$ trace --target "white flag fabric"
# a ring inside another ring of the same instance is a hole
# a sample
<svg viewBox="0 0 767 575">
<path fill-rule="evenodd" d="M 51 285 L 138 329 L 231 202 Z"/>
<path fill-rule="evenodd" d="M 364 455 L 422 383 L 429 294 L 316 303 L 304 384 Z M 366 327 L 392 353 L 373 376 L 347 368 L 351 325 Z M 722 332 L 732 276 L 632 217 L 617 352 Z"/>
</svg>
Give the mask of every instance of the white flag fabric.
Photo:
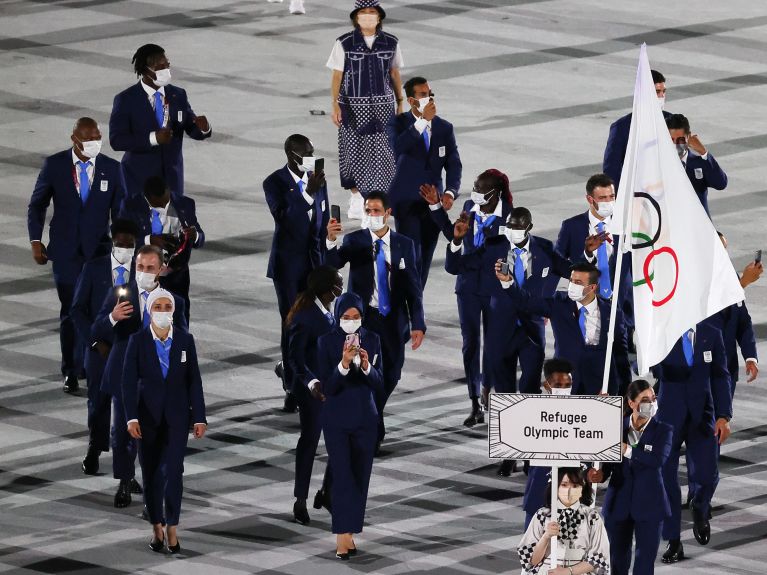
<svg viewBox="0 0 767 575">
<path fill-rule="evenodd" d="M 621 245 L 631 248 L 635 324 L 639 374 L 643 375 L 665 358 L 681 335 L 701 321 L 728 306 L 744 299 L 744 293 L 732 264 L 712 224 L 690 182 L 671 139 L 655 91 L 645 44 L 641 48 L 634 95 L 633 112 L 628 145 L 619 187 L 611 231 L 622 235 Z"/>
</svg>

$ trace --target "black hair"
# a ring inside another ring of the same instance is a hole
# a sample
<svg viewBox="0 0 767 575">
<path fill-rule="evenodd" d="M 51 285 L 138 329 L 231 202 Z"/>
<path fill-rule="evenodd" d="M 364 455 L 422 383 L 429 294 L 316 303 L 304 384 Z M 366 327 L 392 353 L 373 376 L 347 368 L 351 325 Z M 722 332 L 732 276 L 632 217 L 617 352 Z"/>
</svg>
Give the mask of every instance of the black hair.
<svg viewBox="0 0 767 575">
<path fill-rule="evenodd" d="M 666 118 L 666 125 L 669 130 L 676 129 L 683 129 L 686 135 L 690 133 L 690 124 L 688 119 L 684 115 L 680 114 L 672 114 Z"/>
<path fill-rule="evenodd" d="M 284 150 L 287 156 L 292 150 L 294 144 L 307 143 L 311 143 L 308 137 L 301 134 L 291 134 L 285 141 L 284 146 Z"/>
<path fill-rule="evenodd" d="M 403 88 L 407 97 L 414 97 L 414 87 L 418 85 L 426 84 L 429 82 L 426 78 L 419 76 L 415 76 L 406 81 Z"/>
<path fill-rule="evenodd" d="M 631 382 L 627 387 L 625 395 L 624 410 L 624 416 L 630 415 L 633 411 L 627 402 L 630 400 L 635 401 L 638 395 L 647 390 L 652 388 L 652 385 L 646 380 L 642 379 L 638 379 Z"/>
<path fill-rule="evenodd" d="M 380 200 L 383 206 L 383 210 L 388 210 L 390 206 L 389 198 L 387 193 L 380 191 L 375 190 L 368 193 L 364 201 L 375 200 Z"/>
<path fill-rule="evenodd" d="M 137 76 L 143 76 L 146 71 L 149 67 L 148 63 L 150 59 L 154 58 L 154 57 L 163 55 L 165 52 L 163 48 L 155 44 L 145 44 L 136 51 L 132 59 L 132 62 L 134 66 L 134 70 Z"/>
<path fill-rule="evenodd" d="M 565 373 L 569 374 L 572 373 L 572 364 L 567 359 L 554 357 L 556 358 L 551 358 L 545 361 L 543 365 L 544 378 L 548 380 L 554 373 Z"/>
<path fill-rule="evenodd" d="M 662 83 L 666 83 L 666 79 L 664 75 L 660 72 L 656 70 L 651 70 L 652 79 L 654 84 Z"/>
<path fill-rule="evenodd" d="M 600 271 L 594 264 L 586 262 L 579 262 L 574 264 L 570 268 L 570 272 L 585 272 L 589 274 L 589 284 L 597 284 L 601 275 Z"/>
<path fill-rule="evenodd" d="M 561 483 L 564 477 L 567 476 L 571 483 L 583 487 L 580 503 L 586 506 L 590 506 L 594 500 L 592 484 L 587 480 L 586 471 L 583 467 L 563 467 L 558 469 L 558 479 L 557 486 Z M 551 492 L 552 484 L 550 478 L 546 490 L 546 504 L 550 509 L 552 504 L 551 497 Z"/>
<path fill-rule="evenodd" d="M 509 214 L 507 221 L 509 221 L 514 218 L 526 221 L 532 224 L 532 217 L 531 213 L 528 208 L 522 207 L 514 207 Z"/>
<path fill-rule="evenodd" d="M 614 182 L 611 177 L 606 174 L 602 173 L 598 173 L 591 176 L 588 180 L 586 184 L 586 190 L 588 195 L 593 195 L 593 192 L 596 187 L 608 187 L 612 185 L 614 186 Z"/>
<path fill-rule="evenodd" d="M 493 180 L 493 189 L 500 189 L 500 198 L 508 203 L 513 208 L 513 199 L 510 187 L 508 176 L 499 170 L 495 169 L 487 169 L 478 176 L 478 179 L 483 178 L 488 178 Z"/>
<path fill-rule="evenodd" d="M 126 219 L 116 219 L 112 221 L 111 228 L 111 235 L 113 238 L 118 234 L 122 233 L 132 235 L 135 239 L 139 234 L 139 230 L 137 225 L 134 221 Z"/>
<path fill-rule="evenodd" d="M 285 322 L 286 327 L 291 324 L 296 313 L 312 305 L 316 298 L 331 291 L 334 286 L 336 286 L 341 278 L 337 269 L 328 265 L 321 265 L 310 272 L 307 278 L 307 286 L 305 290 L 298 295 L 293 305 L 290 309 L 286 317 Z"/>
<path fill-rule="evenodd" d="M 145 197 L 149 197 L 158 198 L 163 196 L 167 190 L 167 186 L 165 180 L 160 176 L 151 176 L 145 181 L 144 188 L 144 193 Z"/>
</svg>

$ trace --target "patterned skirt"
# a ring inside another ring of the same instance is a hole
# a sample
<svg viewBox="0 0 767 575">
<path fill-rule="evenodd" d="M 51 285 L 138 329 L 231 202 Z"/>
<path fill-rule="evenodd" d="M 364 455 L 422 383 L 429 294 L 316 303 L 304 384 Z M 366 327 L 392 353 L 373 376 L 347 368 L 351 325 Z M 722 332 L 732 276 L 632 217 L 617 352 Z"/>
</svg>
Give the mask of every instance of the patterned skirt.
<svg viewBox="0 0 767 575">
<path fill-rule="evenodd" d="M 342 187 L 348 189 L 355 187 L 365 195 L 372 191 L 387 192 L 395 174 L 395 162 L 394 153 L 389 144 L 386 132 L 386 126 L 390 119 L 394 117 L 396 108 L 394 94 L 383 96 L 359 97 L 340 96 L 338 100 L 342 114 L 342 122 L 338 133 L 340 178 Z"/>
</svg>

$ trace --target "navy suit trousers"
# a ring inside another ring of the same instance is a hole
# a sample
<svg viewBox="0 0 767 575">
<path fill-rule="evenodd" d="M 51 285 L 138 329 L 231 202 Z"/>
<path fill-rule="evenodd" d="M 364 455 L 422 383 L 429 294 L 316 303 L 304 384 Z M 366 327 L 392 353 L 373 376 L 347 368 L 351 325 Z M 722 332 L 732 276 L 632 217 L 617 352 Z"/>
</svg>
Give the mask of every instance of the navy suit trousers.
<svg viewBox="0 0 767 575">
<path fill-rule="evenodd" d="M 299 410 L 300 434 L 296 447 L 296 455 L 294 497 L 298 499 L 308 499 L 309 490 L 315 456 L 322 430 L 321 424 L 322 402 L 312 397 L 308 391 L 302 390 L 295 394 Z M 323 483 L 323 489 L 327 489 L 329 478 L 328 468 L 327 467 Z"/>
<path fill-rule="evenodd" d="M 114 415 L 111 438 L 112 453 L 113 459 L 113 475 L 115 479 L 124 480 L 132 479 L 135 475 L 135 462 L 137 451 L 136 440 L 131 437 L 127 431 L 127 422 L 125 416 L 125 410 L 123 405 L 122 394 L 119 393 L 113 396 L 113 411 Z"/>
<path fill-rule="evenodd" d="M 485 362 L 486 366 L 485 381 L 486 386 L 494 388 L 496 393 L 540 393 L 541 377 L 545 353 L 543 348 L 533 342 L 520 325 L 513 329 L 508 327 L 492 330 L 494 336 L 490 342 L 486 342 L 485 349 L 487 358 Z M 521 367 L 521 378 L 517 376 L 517 365 Z M 490 321 L 498 322 L 502 319 L 497 317 Z"/>
<path fill-rule="evenodd" d="M 183 489 L 183 464 L 189 433 L 189 427 L 171 427 L 162 422 L 159 426 L 142 425 L 142 437 L 138 448 L 144 486 L 144 500 L 151 524 L 164 523 L 170 526 L 178 526 Z"/>
<path fill-rule="evenodd" d="M 425 201 L 403 203 L 396 205 L 393 210 L 396 222 L 397 231 L 413 240 L 415 250 L 416 262 L 420 275 L 422 288 L 425 287 L 434 253 L 439 239 L 440 229 L 431 217 L 429 208 Z"/>
<path fill-rule="evenodd" d="M 110 425 L 111 419 L 111 396 L 101 391 L 101 382 L 105 367 L 105 359 L 93 348 L 86 350 L 85 365 L 87 380 L 87 402 L 88 414 L 87 421 L 89 432 L 89 448 L 93 448 L 103 452 L 109 451 Z"/>
<path fill-rule="evenodd" d="M 636 522 L 630 517 L 625 520 L 617 521 L 604 521 L 610 545 L 610 559 L 611 575 L 628 575 L 631 562 L 632 540 L 635 544 L 635 550 L 633 575 L 652 575 L 654 571 L 654 565 L 661 539 L 661 521 L 644 521 Z"/>
<path fill-rule="evenodd" d="M 480 367 L 481 345 L 483 340 L 487 347 L 487 338 L 490 313 L 490 297 L 477 295 L 473 293 L 462 292 L 457 294 L 457 304 L 462 340 L 462 352 L 464 368 L 467 381 L 469 398 L 479 398 L 480 390 L 483 380 L 483 376 Z M 484 356 L 483 367 L 487 365 L 488 356 Z"/>
<path fill-rule="evenodd" d="M 60 303 L 60 329 L 61 371 L 64 376 L 79 376 L 83 363 L 84 345 L 77 333 L 74 323 L 70 315 L 76 284 L 84 263 L 84 258 L 63 261 L 59 260 L 51 261 L 54 281 Z"/>
<path fill-rule="evenodd" d="M 306 289 L 306 278 L 301 280 L 273 280 L 281 319 L 281 337 L 280 341 L 281 353 L 281 357 L 283 364 L 283 387 L 287 392 L 286 382 L 290 382 L 294 379 L 288 364 L 288 331 L 285 324 L 285 320 L 298 294 Z"/>
</svg>

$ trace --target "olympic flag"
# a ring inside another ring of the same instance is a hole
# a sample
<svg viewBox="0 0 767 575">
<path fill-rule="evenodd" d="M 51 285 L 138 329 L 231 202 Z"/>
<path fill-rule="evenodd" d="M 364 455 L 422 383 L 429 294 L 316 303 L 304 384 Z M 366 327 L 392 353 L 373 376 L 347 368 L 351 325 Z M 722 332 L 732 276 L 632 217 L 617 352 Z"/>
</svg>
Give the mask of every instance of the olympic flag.
<svg viewBox="0 0 767 575">
<path fill-rule="evenodd" d="M 627 149 L 610 232 L 622 235 L 621 245 L 631 250 L 635 323 L 639 373 L 644 376 L 653 365 L 663 360 L 683 333 L 701 321 L 728 306 L 744 299 L 744 293 L 732 264 L 710 220 L 689 181 L 670 136 L 656 96 L 645 43 L 641 47 L 634 94 L 633 113 Z"/>
</svg>

